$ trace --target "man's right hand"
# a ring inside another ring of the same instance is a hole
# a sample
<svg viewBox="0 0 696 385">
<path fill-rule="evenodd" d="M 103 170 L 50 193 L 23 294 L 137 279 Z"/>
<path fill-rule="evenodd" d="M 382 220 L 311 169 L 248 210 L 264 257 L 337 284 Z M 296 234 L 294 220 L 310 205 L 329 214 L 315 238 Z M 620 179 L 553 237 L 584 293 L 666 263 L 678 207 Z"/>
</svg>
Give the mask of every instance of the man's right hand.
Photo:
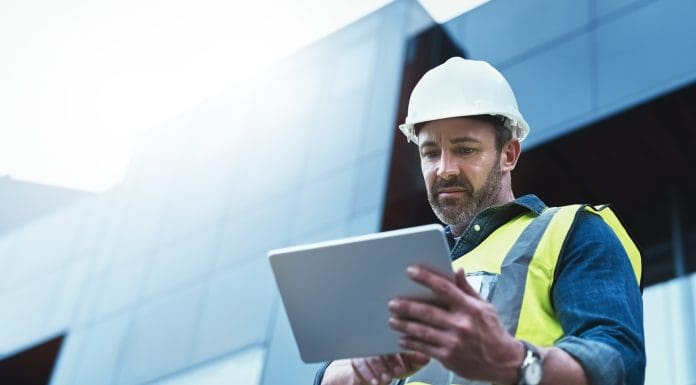
<svg viewBox="0 0 696 385">
<path fill-rule="evenodd" d="M 363 358 L 359 358 L 339 360 L 332 362 L 327 368 L 324 374 L 322 385 L 387 385 L 394 379 L 407 377 L 428 363 L 429 358 L 422 354 L 414 352 L 404 353 Z"/>
</svg>

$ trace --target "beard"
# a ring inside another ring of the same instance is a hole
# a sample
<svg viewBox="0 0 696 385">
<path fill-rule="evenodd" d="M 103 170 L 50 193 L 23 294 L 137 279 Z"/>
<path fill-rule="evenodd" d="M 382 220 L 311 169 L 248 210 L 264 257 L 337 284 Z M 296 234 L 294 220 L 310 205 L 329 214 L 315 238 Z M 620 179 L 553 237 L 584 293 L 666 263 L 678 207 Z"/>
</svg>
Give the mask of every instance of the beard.
<svg viewBox="0 0 696 385">
<path fill-rule="evenodd" d="M 502 174 L 497 161 L 489 172 L 485 183 L 479 190 L 475 191 L 469 180 L 462 174 L 447 180 L 437 179 L 434 185 L 428 189 L 428 200 L 434 213 L 444 223 L 451 226 L 459 226 L 466 227 L 473 219 L 477 215 L 485 209 L 495 204 L 497 196 L 501 189 Z M 439 198 L 438 191 L 443 188 L 451 188 L 454 187 L 464 189 L 464 197 L 460 198 Z"/>
</svg>

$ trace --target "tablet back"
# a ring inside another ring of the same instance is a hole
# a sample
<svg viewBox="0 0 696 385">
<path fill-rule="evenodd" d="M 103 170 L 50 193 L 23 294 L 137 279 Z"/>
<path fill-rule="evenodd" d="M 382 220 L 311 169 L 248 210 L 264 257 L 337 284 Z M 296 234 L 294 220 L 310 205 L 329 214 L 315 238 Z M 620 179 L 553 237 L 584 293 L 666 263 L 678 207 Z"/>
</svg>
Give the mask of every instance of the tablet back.
<svg viewBox="0 0 696 385">
<path fill-rule="evenodd" d="M 270 261 L 282 299 L 303 361 L 308 363 L 355 357 L 362 357 L 403 351 L 397 344 L 399 335 L 388 327 L 388 301 L 396 296 L 427 299 L 432 299 L 432 293 L 427 289 L 411 281 L 406 274 L 406 267 L 419 263 L 449 276 L 453 276 L 449 254 L 449 249 L 442 225 L 428 225 L 411 228 L 269 251 Z"/>
</svg>

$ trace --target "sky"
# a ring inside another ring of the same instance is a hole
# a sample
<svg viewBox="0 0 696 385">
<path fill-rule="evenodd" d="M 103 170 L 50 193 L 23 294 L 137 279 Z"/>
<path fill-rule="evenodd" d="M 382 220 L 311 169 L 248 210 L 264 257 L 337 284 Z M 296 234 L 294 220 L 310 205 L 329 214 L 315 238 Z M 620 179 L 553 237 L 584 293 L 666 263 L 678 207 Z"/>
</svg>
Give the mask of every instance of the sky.
<svg viewBox="0 0 696 385">
<path fill-rule="evenodd" d="M 240 81 L 241 77 L 250 76 L 386 4 L 392 0 L 261 0 L 249 1 L 227 0 L 60 0 L 2 0 L 0 7 L 0 175 L 33 182 L 95 192 L 104 191 L 122 182 L 135 145 L 143 133 Z M 443 22 L 488 0 L 419 0 L 437 22 Z M 237 51 L 256 60 L 235 60 Z"/>
</svg>

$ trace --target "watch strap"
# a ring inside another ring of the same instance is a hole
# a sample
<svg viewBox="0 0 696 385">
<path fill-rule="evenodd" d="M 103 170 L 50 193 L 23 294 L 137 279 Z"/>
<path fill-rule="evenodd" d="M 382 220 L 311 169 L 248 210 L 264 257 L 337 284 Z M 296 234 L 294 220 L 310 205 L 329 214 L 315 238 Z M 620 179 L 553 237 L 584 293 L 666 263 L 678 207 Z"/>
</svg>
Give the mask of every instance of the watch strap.
<svg viewBox="0 0 696 385">
<path fill-rule="evenodd" d="M 535 365 L 540 365 L 540 368 L 542 368 L 543 361 L 540 353 L 538 349 L 532 344 L 528 342 L 523 340 L 519 340 L 523 345 L 525 349 L 525 357 L 520 367 L 520 378 L 517 385 L 538 385 L 538 382 L 531 384 L 527 382 L 526 377 L 526 372 L 530 366 Z"/>
</svg>

